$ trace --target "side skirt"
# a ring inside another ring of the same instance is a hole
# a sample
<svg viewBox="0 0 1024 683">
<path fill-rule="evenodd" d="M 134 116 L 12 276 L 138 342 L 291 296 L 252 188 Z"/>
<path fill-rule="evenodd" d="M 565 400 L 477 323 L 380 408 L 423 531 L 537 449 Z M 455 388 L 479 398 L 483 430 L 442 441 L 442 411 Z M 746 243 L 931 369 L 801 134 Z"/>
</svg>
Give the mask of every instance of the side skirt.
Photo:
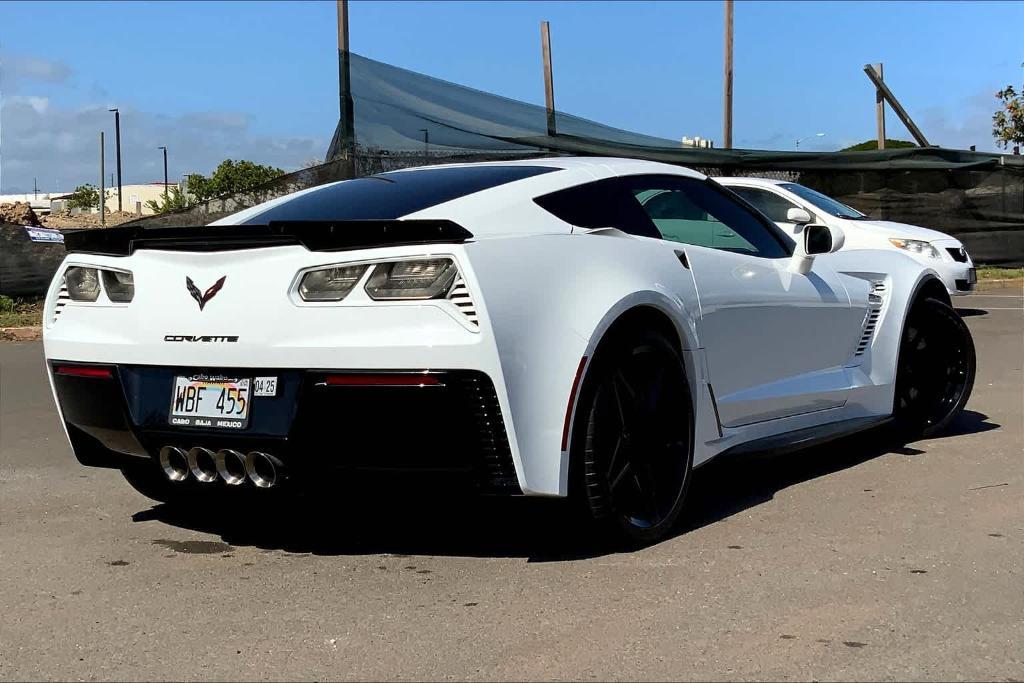
<svg viewBox="0 0 1024 683">
<path fill-rule="evenodd" d="M 801 429 L 770 436 L 739 444 L 720 453 L 716 457 L 748 455 L 753 453 L 779 455 L 812 447 L 886 424 L 892 420 L 892 416 L 873 416 L 850 419 Z"/>
</svg>

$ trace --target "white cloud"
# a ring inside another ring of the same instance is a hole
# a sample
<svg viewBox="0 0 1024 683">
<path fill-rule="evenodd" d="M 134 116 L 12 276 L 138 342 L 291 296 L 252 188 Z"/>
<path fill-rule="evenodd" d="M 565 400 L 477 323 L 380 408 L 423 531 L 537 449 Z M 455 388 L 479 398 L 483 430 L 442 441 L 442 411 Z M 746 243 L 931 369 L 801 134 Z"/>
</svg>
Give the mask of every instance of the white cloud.
<svg viewBox="0 0 1024 683">
<path fill-rule="evenodd" d="M 16 89 L 19 81 L 40 81 L 48 83 L 62 83 L 68 80 L 72 72 L 70 67 L 63 62 L 25 55 L 16 55 L 0 54 L 0 76 L 3 80 L 5 88 L 9 90 Z"/>
<path fill-rule="evenodd" d="M 173 181 L 190 172 L 210 173 L 225 158 L 245 159 L 290 170 L 301 167 L 309 158 L 323 158 L 329 139 L 313 137 L 275 137 L 252 133 L 248 115 L 237 112 L 195 112 L 177 116 L 169 116 L 121 107 L 123 181 L 128 182 L 156 182 L 163 178 L 162 155 L 157 146 L 168 146 L 170 175 Z M 47 98 L 30 95 L 6 97 L 0 115 L 3 119 L 3 192 L 16 192 L 31 189 L 35 177 L 41 189 L 65 191 L 85 182 L 98 184 L 98 133 L 106 130 L 106 172 L 115 172 L 113 117 L 104 106 L 65 108 Z"/>
</svg>

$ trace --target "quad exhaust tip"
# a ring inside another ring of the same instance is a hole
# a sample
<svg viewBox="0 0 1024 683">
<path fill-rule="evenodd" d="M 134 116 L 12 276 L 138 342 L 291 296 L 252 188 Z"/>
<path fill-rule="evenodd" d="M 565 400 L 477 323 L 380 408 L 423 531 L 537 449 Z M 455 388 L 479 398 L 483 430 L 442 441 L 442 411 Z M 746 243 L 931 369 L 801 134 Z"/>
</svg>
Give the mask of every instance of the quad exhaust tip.
<svg viewBox="0 0 1024 683">
<path fill-rule="evenodd" d="M 245 459 L 245 471 L 250 480 L 259 488 L 272 488 L 282 479 L 283 463 L 273 456 L 259 451 L 249 452 Z"/>
<path fill-rule="evenodd" d="M 227 449 L 222 449 L 217 452 L 215 458 L 216 470 L 220 477 L 226 484 L 234 486 L 243 484 L 246 480 L 247 475 L 246 470 L 246 456 L 238 451 Z"/>
<path fill-rule="evenodd" d="M 189 468 L 193 476 L 199 481 L 203 483 L 210 483 L 216 481 L 218 477 L 218 471 L 214 452 L 209 449 L 202 447 L 192 447 L 187 454 L 187 460 Z"/>
<path fill-rule="evenodd" d="M 224 449 L 215 452 L 208 448 L 197 446 L 188 450 L 175 446 L 163 446 L 159 452 L 159 463 L 165 475 L 170 481 L 179 482 L 185 481 L 191 476 L 201 483 L 211 483 L 221 479 L 228 485 L 235 486 L 244 484 L 248 478 L 256 487 L 267 489 L 275 487 L 285 479 L 285 466 L 279 459 L 269 454 L 259 451 L 253 451 L 246 455 L 236 450 Z"/>
<path fill-rule="evenodd" d="M 186 480 L 189 476 L 190 470 L 187 454 L 183 449 L 171 446 L 164 446 L 159 453 L 159 462 L 162 469 L 169 480 L 178 482 Z"/>
</svg>

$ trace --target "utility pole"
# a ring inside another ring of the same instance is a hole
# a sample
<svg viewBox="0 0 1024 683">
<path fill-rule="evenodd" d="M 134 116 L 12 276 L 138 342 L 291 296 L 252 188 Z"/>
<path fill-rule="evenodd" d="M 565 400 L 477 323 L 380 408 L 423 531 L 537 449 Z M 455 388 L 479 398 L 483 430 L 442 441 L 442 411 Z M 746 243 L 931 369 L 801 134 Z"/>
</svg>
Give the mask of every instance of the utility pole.
<svg viewBox="0 0 1024 683">
<path fill-rule="evenodd" d="M 33 179 L 34 195 L 34 197 L 37 201 L 38 197 L 38 190 L 37 179 L 35 176 Z"/>
<path fill-rule="evenodd" d="M 547 136 L 556 136 L 556 125 L 554 93 L 549 21 L 541 21 L 541 28 L 542 56 L 547 122 Z"/>
<path fill-rule="evenodd" d="M 165 207 L 168 202 L 168 173 L 167 150 L 167 146 L 161 146 L 157 148 L 163 150 L 164 189 L 164 193 Z"/>
<path fill-rule="evenodd" d="M 868 64 L 863 67 L 865 73 L 875 86 L 878 92 L 888 103 L 893 109 L 895 114 L 906 127 L 920 147 L 927 147 L 931 146 L 921 131 L 914 122 L 904 108 L 881 78 L 881 74 L 876 71 L 873 65 Z"/>
<path fill-rule="evenodd" d="M 424 154 L 425 160 L 429 160 L 429 130 L 425 128 L 423 129 L 418 129 L 424 134 Z"/>
<path fill-rule="evenodd" d="M 121 155 L 121 143 L 119 117 L 119 109 L 115 107 L 109 110 L 113 112 L 115 116 L 115 136 L 116 158 L 117 185 L 118 207 L 119 212 L 123 211 L 122 202 L 122 178 Z"/>
<path fill-rule="evenodd" d="M 337 29 L 339 72 L 339 95 L 341 138 L 341 157 L 343 161 L 343 173 L 346 178 L 355 178 L 355 143 L 354 120 L 354 106 L 351 90 L 348 8 L 348 0 L 337 0 Z"/>
<path fill-rule="evenodd" d="M 100 155 L 99 159 L 100 163 L 99 202 L 100 227 L 105 227 L 105 165 L 104 142 L 104 132 L 100 130 L 99 137 L 99 141 Z"/>
<path fill-rule="evenodd" d="M 724 100 L 723 123 L 723 148 L 732 148 L 733 110 L 733 26 L 734 22 L 733 15 L 734 5 L 733 0 L 724 0 L 725 19 L 724 36 Z"/>
<path fill-rule="evenodd" d="M 877 148 L 881 150 L 885 149 L 885 141 L 886 137 L 885 126 L 885 100 L 880 90 L 876 88 L 876 114 L 877 136 Z M 882 62 L 874 65 L 874 68 L 878 75 L 879 80 L 884 81 L 883 66 Z"/>
</svg>

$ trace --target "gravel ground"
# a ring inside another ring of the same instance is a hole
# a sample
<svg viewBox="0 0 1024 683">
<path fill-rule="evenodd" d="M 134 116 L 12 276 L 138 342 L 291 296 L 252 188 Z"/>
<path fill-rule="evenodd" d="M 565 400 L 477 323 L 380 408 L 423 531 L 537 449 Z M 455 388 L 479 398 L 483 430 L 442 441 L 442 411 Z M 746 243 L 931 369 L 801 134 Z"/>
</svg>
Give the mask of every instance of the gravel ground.
<svg viewBox="0 0 1024 683">
<path fill-rule="evenodd" d="M 471 504 L 447 498 L 393 501 L 385 493 L 361 506 L 342 505 L 335 514 L 222 509 L 182 511 L 154 505 L 134 492 L 113 472 L 82 468 L 74 462 L 53 412 L 38 343 L 0 344 L 0 569 L 0 678 L 5 679 L 680 679 L 1024 679 L 1024 381 L 1024 301 L 1018 288 L 959 299 L 978 346 L 979 372 L 970 408 L 949 434 L 891 450 L 872 434 L 790 456 L 711 464 L 699 471 L 678 536 L 634 554 L 594 551 L 551 522 L 552 505 L 525 499 Z"/>
</svg>

